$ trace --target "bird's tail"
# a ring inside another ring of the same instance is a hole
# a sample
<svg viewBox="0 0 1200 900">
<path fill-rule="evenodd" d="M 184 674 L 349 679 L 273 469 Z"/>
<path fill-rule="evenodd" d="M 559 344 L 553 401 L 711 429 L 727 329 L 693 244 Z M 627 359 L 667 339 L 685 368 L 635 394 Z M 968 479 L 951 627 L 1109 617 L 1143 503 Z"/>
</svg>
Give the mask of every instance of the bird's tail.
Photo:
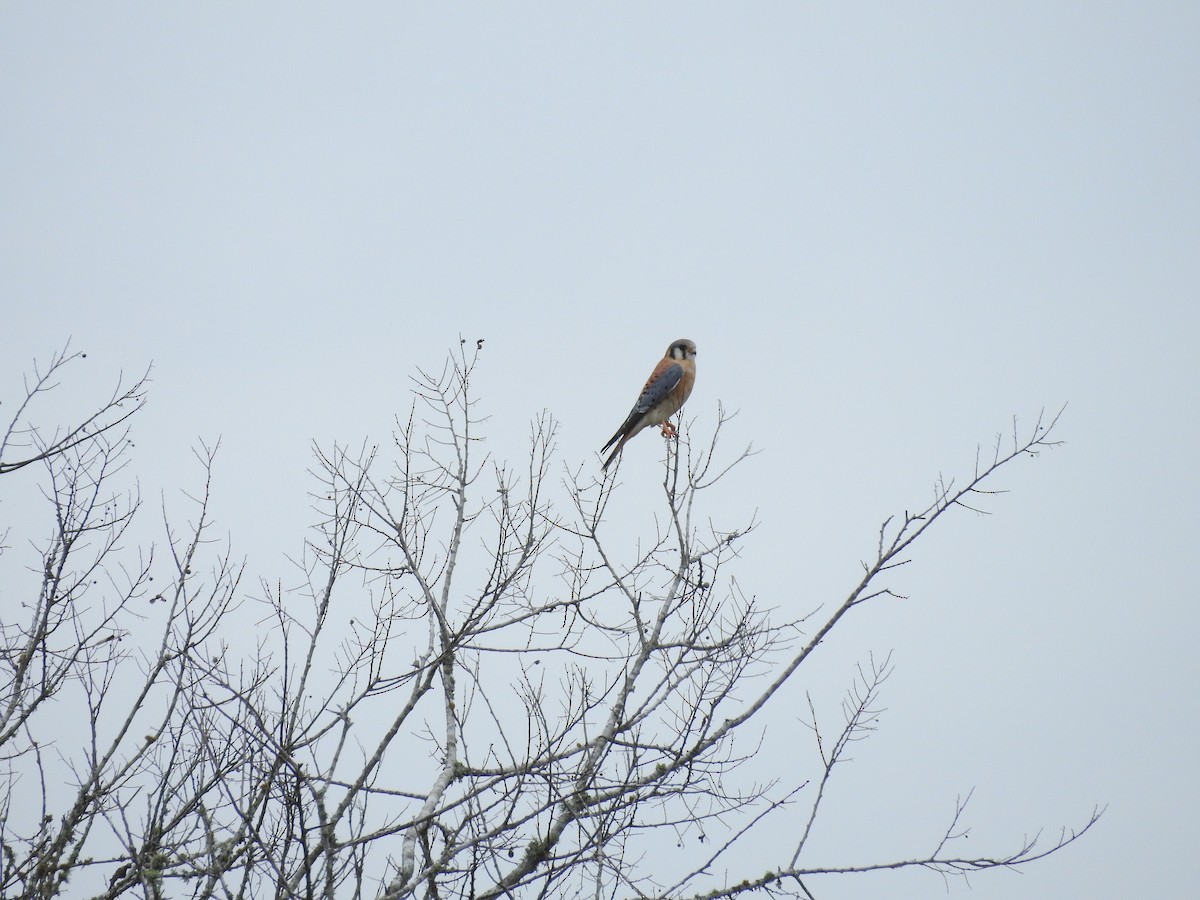
<svg viewBox="0 0 1200 900">
<path fill-rule="evenodd" d="M 602 471 L 606 471 L 623 449 L 625 439 L 620 439 L 602 464 Z M 607 449 L 608 444 L 607 446 L 601 450 Z"/>
</svg>

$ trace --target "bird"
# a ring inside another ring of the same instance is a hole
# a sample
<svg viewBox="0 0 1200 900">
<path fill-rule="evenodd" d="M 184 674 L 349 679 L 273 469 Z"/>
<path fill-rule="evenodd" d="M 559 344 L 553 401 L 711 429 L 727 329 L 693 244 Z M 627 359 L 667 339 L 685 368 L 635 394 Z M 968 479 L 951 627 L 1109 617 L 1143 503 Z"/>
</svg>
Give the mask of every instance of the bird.
<svg viewBox="0 0 1200 900">
<path fill-rule="evenodd" d="M 601 454 L 613 447 L 612 451 L 602 465 L 602 470 L 607 470 L 629 440 L 646 427 L 661 425 L 664 437 L 676 437 L 676 428 L 668 421 L 684 404 L 692 391 L 695 382 L 697 347 L 692 340 L 680 339 L 671 343 L 651 374 L 632 409 L 625 420 L 601 450 Z"/>
</svg>

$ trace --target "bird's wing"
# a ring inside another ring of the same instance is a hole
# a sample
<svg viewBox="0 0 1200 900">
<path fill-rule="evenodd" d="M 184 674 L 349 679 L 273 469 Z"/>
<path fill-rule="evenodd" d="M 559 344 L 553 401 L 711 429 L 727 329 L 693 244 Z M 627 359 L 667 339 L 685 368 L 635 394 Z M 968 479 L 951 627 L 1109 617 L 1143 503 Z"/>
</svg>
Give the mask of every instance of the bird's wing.
<svg viewBox="0 0 1200 900">
<path fill-rule="evenodd" d="M 672 360 L 664 359 L 654 371 L 642 391 L 634 407 L 633 412 L 644 413 L 652 409 L 676 388 L 682 379 L 684 371 L 682 366 Z"/>
<path fill-rule="evenodd" d="M 602 448 L 601 453 L 633 428 L 641 417 L 651 410 L 674 390 L 679 386 L 684 373 L 682 366 L 670 359 L 663 359 L 651 375 L 626 419 Z"/>
</svg>

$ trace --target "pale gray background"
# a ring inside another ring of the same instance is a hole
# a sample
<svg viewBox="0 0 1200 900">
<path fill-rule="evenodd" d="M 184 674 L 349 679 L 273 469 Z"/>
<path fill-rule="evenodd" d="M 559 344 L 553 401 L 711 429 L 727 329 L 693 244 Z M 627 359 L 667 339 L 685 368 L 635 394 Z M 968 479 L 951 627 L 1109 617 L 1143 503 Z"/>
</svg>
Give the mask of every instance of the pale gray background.
<svg viewBox="0 0 1200 900">
<path fill-rule="evenodd" d="M 950 885 L 952 897 L 1192 897 L 1200 804 L 1196 584 L 1200 231 L 1200 7 L 1191 3 L 824 4 L 4 4 L 0 13 L 0 394 L 9 410 L 23 370 L 71 337 L 90 355 L 71 396 L 100 395 L 118 372 L 155 364 L 152 402 L 137 426 L 137 473 L 151 506 L 197 484 L 191 445 L 221 437 L 215 511 L 256 578 L 279 578 L 309 523 L 309 441 L 384 439 L 415 365 L 436 367 L 458 337 L 487 339 L 479 379 L 494 454 L 519 458 L 530 420 L 545 407 L 559 417 L 562 461 L 588 467 L 668 341 L 685 335 L 700 344 L 700 378 L 688 410 L 699 433 L 711 430 L 718 400 L 739 411 L 728 440 L 761 448 L 711 512 L 732 524 L 756 508 L 763 524 L 734 575 L 766 603 L 801 610 L 846 593 L 883 517 L 928 501 L 936 474 L 969 473 L 978 441 L 1069 401 L 1061 432 L 1069 445 L 1006 472 L 990 518 L 961 514 L 931 538 L 895 585 L 911 598 L 861 610 L 827 646 L 811 682 L 831 703 L 868 651 L 896 650 L 883 727 L 835 781 L 815 862 L 852 863 L 919 853 L 943 824 L 957 795 L 975 787 L 971 849 L 1010 849 L 1027 830 L 1082 822 L 1095 803 L 1110 804 L 1105 820 L 1082 842 L 1021 875 L 1001 872 Z M 946 896 L 939 878 L 923 873 L 814 882 L 820 898 Z M 662 444 L 646 435 L 630 446 L 617 501 L 628 510 L 655 503 Z"/>
</svg>

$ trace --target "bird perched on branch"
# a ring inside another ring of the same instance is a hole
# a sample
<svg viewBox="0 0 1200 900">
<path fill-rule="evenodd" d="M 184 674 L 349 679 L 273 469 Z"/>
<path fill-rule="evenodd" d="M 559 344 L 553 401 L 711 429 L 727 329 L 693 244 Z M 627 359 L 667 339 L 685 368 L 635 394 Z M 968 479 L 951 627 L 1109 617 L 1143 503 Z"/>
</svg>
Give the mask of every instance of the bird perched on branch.
<svg viewBox="0 0 1200 900">
<path fill-rule="evenodd" d="M 627 418 L 602 449 L 601 453 L 616 445 L 601 467 L 606 470 L 621 452 L 625 444 L 640 431 L 649 426 L 661 425 L 664 437 L 675 437 L 676 430 L 669 420 L 682 406 L 691 393 L 695 381 L 697 348 L 691 340 L 679 339 L 669 345 L 663 358 L 655 367 Z"/>
</svg>

